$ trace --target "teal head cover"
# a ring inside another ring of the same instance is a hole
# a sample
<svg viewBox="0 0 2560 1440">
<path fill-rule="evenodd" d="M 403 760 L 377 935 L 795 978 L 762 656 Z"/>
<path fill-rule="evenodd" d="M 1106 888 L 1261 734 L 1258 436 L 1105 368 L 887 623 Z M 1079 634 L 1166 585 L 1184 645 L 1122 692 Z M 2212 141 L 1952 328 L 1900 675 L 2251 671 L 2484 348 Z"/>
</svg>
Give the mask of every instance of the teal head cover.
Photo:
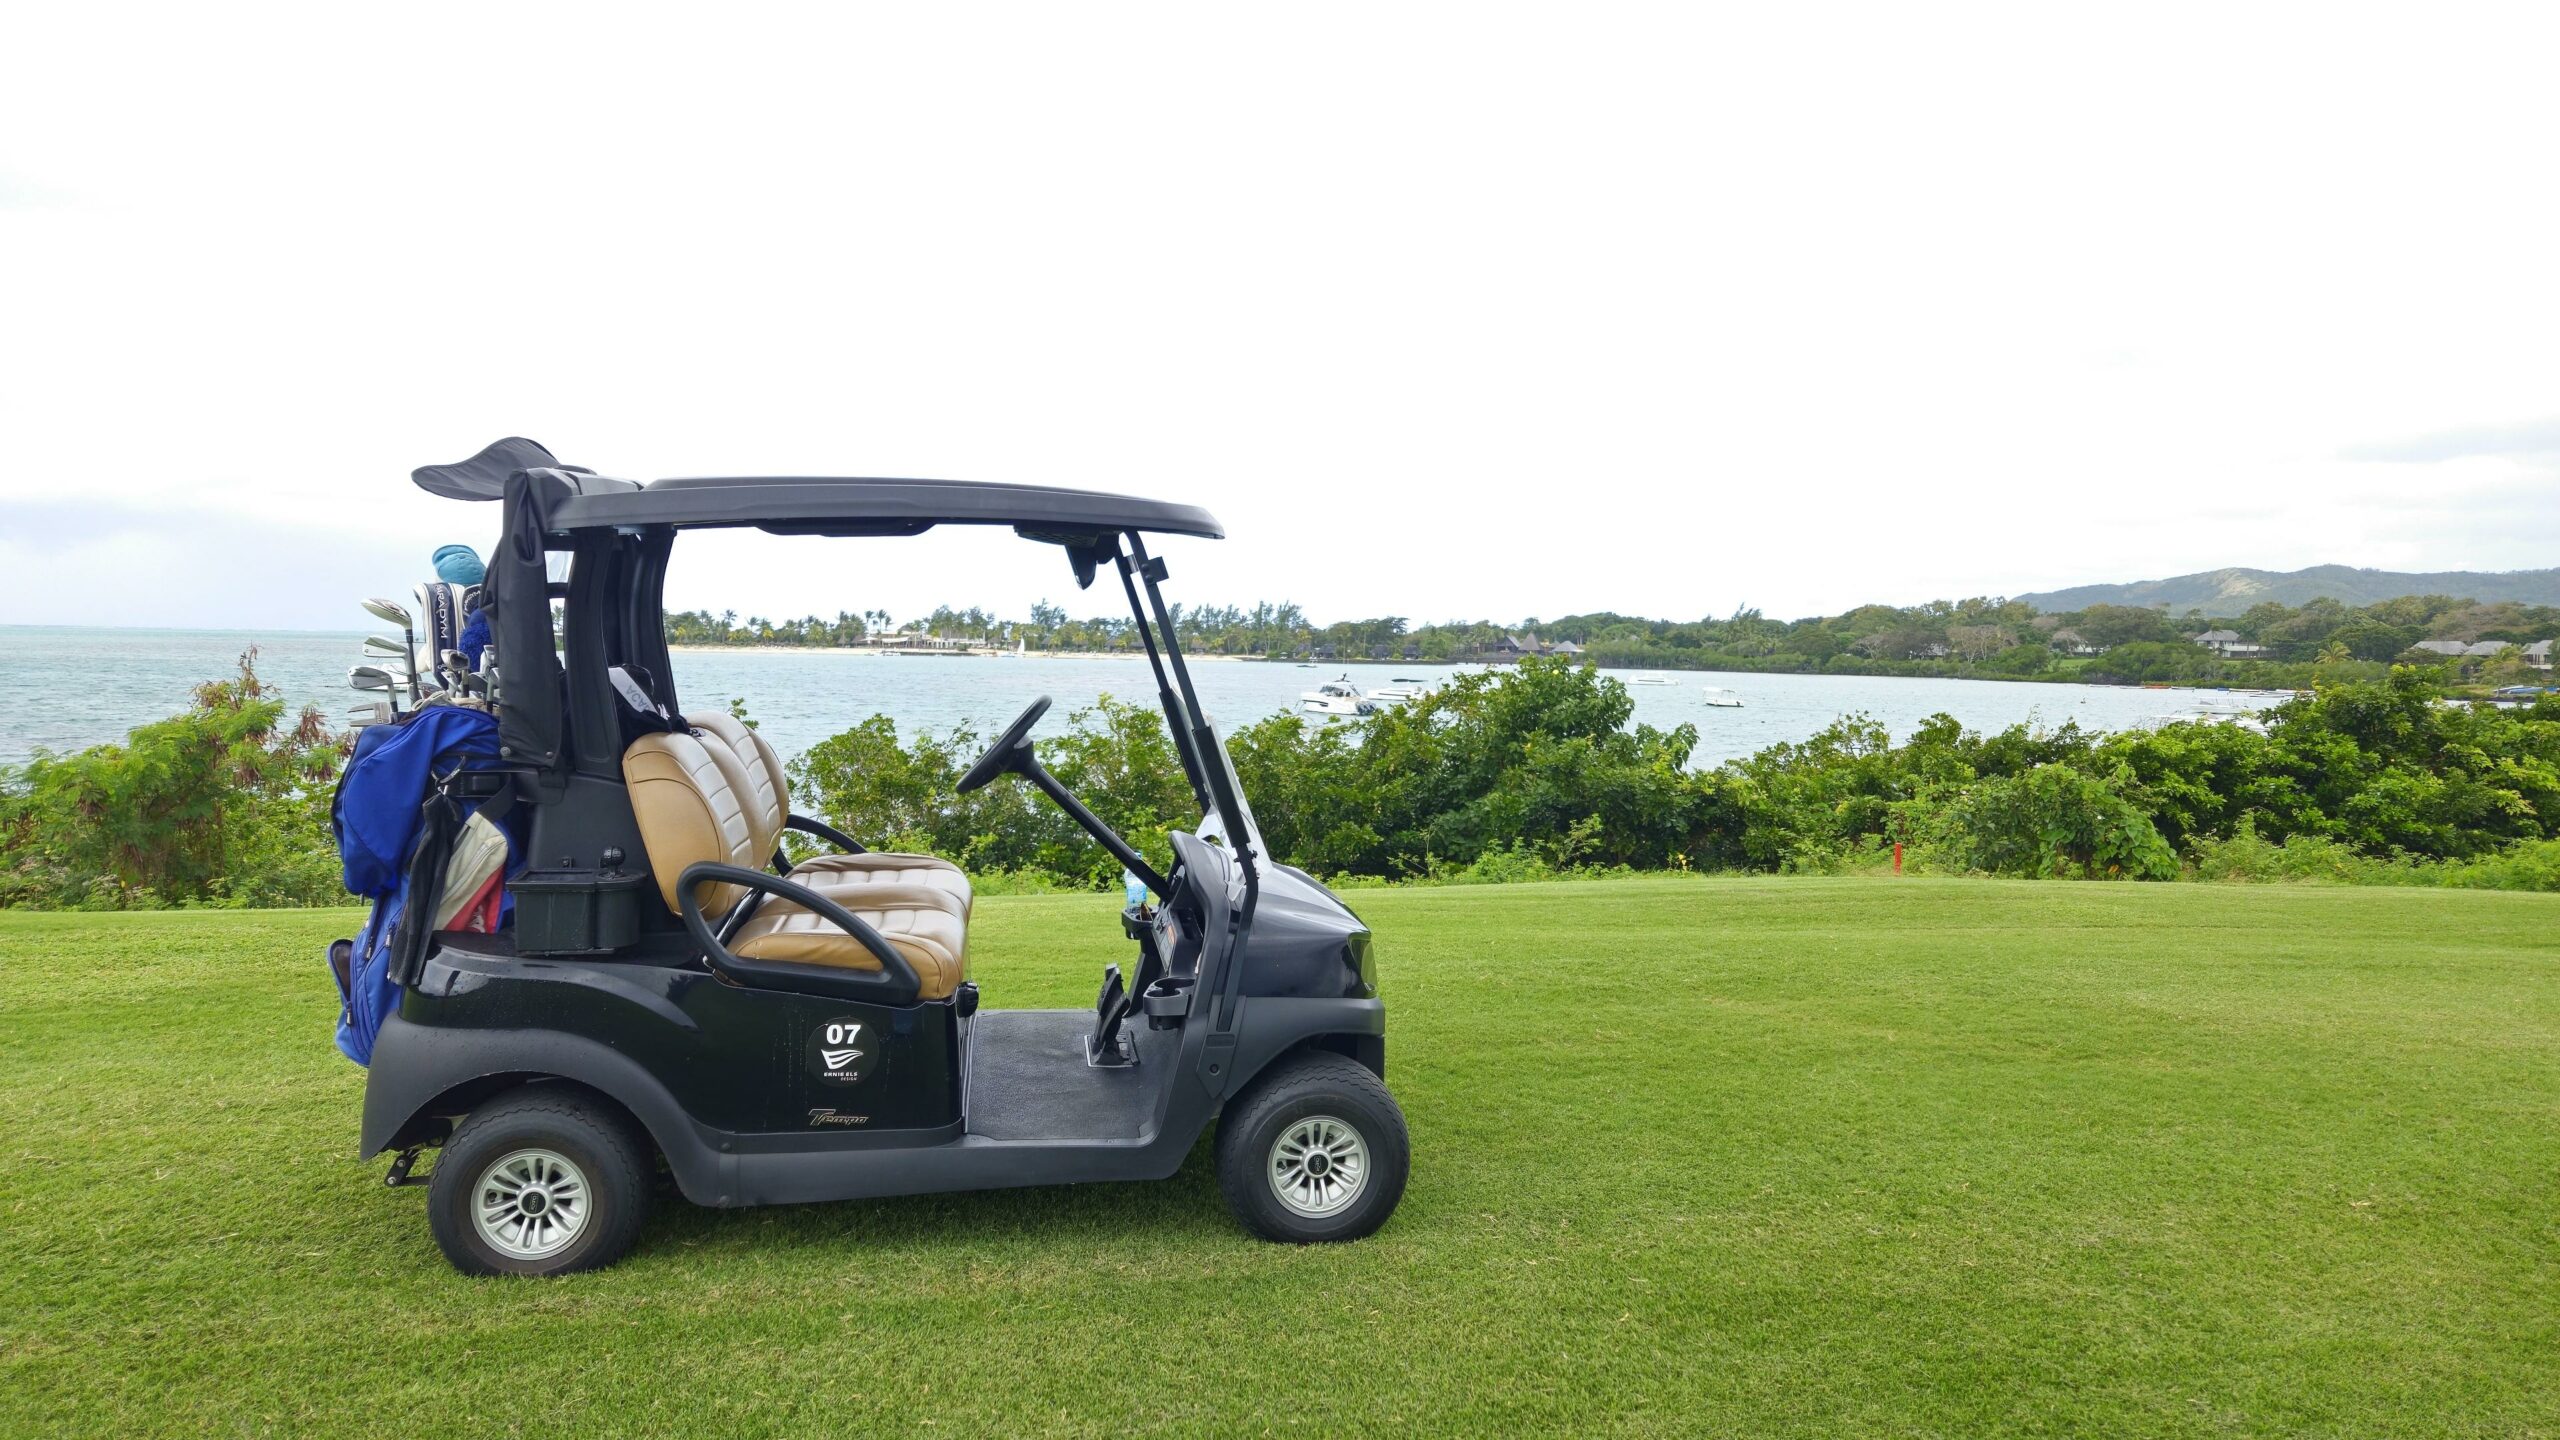
<svg viewBox="0 0 2560 1440">
<path fill-rule="evenodd" d="M 484 565 L 474 550 L 464 545 L 452 544 L 441 547 L 433 553 L 433 565 L 438 578 L 447 583 L 467 586 L 481 583 L 485 574 Z"/>
</svg>

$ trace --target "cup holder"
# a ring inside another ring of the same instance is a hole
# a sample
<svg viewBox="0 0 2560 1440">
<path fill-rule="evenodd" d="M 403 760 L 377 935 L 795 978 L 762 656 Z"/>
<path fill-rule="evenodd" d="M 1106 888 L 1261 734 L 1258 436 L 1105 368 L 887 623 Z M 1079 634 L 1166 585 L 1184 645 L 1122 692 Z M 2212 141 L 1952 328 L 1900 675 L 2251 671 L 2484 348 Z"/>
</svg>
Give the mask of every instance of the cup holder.
<svg viewBox="0 0 2560 1440">
<path fill-rule="evenodd" d="M 1169 1029 L 1178 1026 L 1190 1007 L 1196 976 L 1166 976 L 1153 981 L 1139 998 L 1139 1008 L 1147 1016 L 1150 1027 L 1156 1029 Z"/>
</svg>

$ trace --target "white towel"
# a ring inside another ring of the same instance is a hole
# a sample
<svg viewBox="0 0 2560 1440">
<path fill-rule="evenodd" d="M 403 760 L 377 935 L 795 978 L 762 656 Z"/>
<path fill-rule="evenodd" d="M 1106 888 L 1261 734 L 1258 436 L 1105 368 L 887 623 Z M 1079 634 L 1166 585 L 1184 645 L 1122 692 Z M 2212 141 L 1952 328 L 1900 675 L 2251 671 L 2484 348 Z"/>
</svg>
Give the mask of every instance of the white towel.
<svg viewBox="0 0 2560 1440">
<path fill-rule="evenodd" d="M 479 894 L 491 876 L 503 869 L 507 854 L 507 840 L 501 831 L 481 814 L 470 815 L 453 843 L 438 900 L 434 929 L 447 929 L 467 903 Z"/>
</svg>

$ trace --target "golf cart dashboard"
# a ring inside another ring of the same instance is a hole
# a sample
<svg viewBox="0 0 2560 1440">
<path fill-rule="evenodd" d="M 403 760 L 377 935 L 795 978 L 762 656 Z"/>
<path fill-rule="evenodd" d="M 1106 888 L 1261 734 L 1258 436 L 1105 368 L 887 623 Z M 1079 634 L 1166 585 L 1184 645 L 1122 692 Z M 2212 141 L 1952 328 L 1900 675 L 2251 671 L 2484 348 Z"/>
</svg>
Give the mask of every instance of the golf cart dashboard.
<svg viewBox="0 0 2560 1440">
<path fill-rule="evenodd" d="M 1184 871 L 1178 868 L 1172 878 L 1175 898 L 1157 906 L 1149 923 L 1148 943 L 1166 974 L 1180 976 L 1196 974 L 1200 958 L 1200 936 L 1202 932 L 1196 897 L 1189 896 Z"/>
</svg>

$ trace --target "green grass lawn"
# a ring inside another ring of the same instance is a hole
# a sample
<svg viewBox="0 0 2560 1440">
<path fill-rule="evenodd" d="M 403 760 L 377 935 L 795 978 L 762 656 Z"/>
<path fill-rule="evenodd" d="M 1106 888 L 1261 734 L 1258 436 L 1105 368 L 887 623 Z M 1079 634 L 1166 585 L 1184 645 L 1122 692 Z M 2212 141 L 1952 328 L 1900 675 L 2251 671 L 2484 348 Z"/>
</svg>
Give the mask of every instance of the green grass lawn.
<svg viewBox="0 0 2560 1440">
<path fill-rule="evenodd" d="M 426 1232 L 422 1190 L 389 1191 L 353 1156 L 362 1074 L 330 1048 L 335 999 L 319 955 L 349 911 L 0 918 L 0 1432 L 698 1436 L 1067 1433 L 2560 1434 L 2560 897 L 2462 892 L 1938 881 L 1660 881 L 1356 893 L 1378 935 L 1391 1021 L 1390 1082 L 1411 1120 L 1415 1165 L 1402 1211 L 1371 1241 L 1302 1251 L 1248 1240 L 1226 1217 L 1202 1153 L 1173 1181 L 728 1213 L 667 1201 L 619 1268 L 555 1282 L 469 1281 L 449 1272 Z M 1111 900 L 1081 896 L 983 899 L 973 963 L 991 1006 L 1089 1004 L 1100 963 L 1120 951 Z"/>
</svg>

